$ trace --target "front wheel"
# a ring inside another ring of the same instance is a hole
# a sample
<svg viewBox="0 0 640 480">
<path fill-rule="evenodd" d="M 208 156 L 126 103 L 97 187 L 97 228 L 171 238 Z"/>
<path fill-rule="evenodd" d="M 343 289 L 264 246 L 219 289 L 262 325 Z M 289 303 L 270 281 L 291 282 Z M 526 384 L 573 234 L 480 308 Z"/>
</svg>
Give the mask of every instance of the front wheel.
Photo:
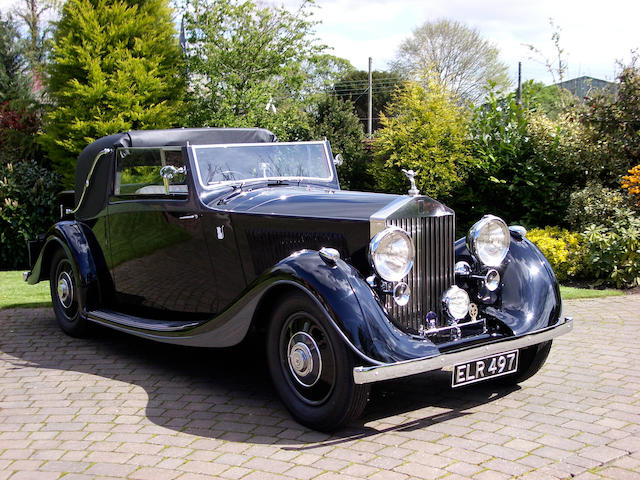
<svg viewBox="0 0 640 480">
<path fill-rule="evenodd" d="M 63 250 L 58 250 L 51 261 L 50 278 L 50 287 L 53 309 L 61 329 L 70 336 L 79 337 L 85 335 L 87 328 L 87 320 L 81 316 L 81 307 L 83 304 L 83 293 L 80 289 L 77 275 L 70 260 Z"/>
<path fill-rule="evenodd" d="M 356 385 L 353 380 L 353 355 L 324 314 L 309 297 L 301 293 L 295 293 L 284 299 L 273 313 L 267 335 L 267 359 L 273 383 L 284 405 L 298 422 L 316 430 L 325 431 L 334 430 L 352 418 L 359 416 L 367 403 L 369 389 L 368 385 Z"/>
</svg>

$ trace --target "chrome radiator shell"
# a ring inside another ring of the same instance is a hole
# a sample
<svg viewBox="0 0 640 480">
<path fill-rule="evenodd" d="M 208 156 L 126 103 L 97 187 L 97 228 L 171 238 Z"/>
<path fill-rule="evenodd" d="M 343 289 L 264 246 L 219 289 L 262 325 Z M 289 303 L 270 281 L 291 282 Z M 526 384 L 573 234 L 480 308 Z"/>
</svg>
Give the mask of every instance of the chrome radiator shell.
<svg viewBox="0 0 640 480">
<path fill-rule="evenodd" d="M 411 290 L 410 302 L 404 306 L 398 306 L 390 295 L 386 295 L 385 307 L 396 324 L 403 329 L 417 332 L 424 321 L 427 314 L 432 311 L 437 313 L 439 320 L 438 325 L 444 325 L 441 302 L 442 293 L 455 283 L 454 272 L 455 215 L 451 209 L 428 197 L 403 197 L 402 201 L 395 202 L 371 217 L 371 231 L 373 235 L 384 228 L 394 226 L 404 229 L 413 239 L 416 254 L 413 268 L 404 280 Z"/>
</svg>

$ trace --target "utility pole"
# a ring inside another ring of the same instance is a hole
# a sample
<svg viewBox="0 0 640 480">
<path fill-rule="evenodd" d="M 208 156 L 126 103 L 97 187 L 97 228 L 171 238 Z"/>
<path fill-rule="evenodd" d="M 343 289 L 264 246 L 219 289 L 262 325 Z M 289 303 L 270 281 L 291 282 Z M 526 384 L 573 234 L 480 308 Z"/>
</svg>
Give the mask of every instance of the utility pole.
<svg viewBox="0 0 640 480">
<path fill-rule="evenodd" d="M 518 71 L 517 92 L 517 104 L 520 105 L 522 104 L 522 96 L 521 75 L 521 62 L 518 62 Z"/>
<path fill-rule="evenodd" d="M 372 139 L 372 57 L 369 57 L 368 62 L 368 137 Z"/>
</svg>

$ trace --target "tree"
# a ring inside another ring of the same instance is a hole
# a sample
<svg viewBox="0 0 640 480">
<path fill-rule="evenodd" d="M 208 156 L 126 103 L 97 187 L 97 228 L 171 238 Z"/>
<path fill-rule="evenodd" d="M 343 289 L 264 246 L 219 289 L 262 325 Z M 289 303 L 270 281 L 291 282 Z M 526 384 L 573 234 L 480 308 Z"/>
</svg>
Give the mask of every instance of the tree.
<svg viewBox="0 0 640 480">
<path fill-rule="evenodd" d="M 171 13 L 166 0 L 132 0 L 120 2 L 110 2 L 106 0 L 68 0 L 65 4 L 54 35 L 49 74 L 49 93 L 55 105 L 48 117 L 43 142 L 54 165 L 62 175 L 66 185 L 72 184 L 76 157 L 87 143 L 106 135 L 131 129 L 167 128 L 176 124 L 182 119 L 183 82 L 180 50 Z"/>
<path fill-rule="evenodd" d="M 311 122 L 313 126 L 313 137 L 317 139 L 325 137 L 330 141 L 332 150 L 334 155 L 341 154 L 345 162 L 337 168 L 342 188 L 354 190 L 367 190 L 371 188 L 372 180 L 367 171 L 367 163 L 368 155 L 363 145 L 364 133 L 362 125 L 353 111 L 353 104 L 348 101 L 344 101 L 332 95 L 328 94 L 320 98 L 314 107 L 311 116 Z"/>
<path fill-rule="evenodd" d="M 22 21 L 26 27 L 26 54 L 34 80 L 34 89 L 36 90 L 42 87 L 42 75 L 46 57 L 47 49 L 47 41 L 50 35 L 51 29 L 44 25 L 46 13 L 54 9 L 59 0 L 23 0 L 22 5 L 16 8 L 15 12 Z"/>
<path fill-rule="evenodd" d="M 640 163 L 640 68 L 638 64 L 638 57 L 634 56 L 630 64 L 623 67 L 618 77 L 618 91 L 616 96 L 605 92 L 597 94 L 592 98 L 588 100 L 581 117 L 583 123 L 591 128 L 593 133 L 592 142 L 603 146 L 603 153 L 599 166 L 599 180 L 606 186 L 617 187 L 620 181 L 620 177 L 628 172 L 631 168 Z"/>
<path fill-rule="evenodd" d="M 497 95 L 491 91 L 486 103 L 474 109 L 470 129 L 474 159 L 478 161 L 470 165 L 466 183 L 452 194 L 450 204 L 458 213 L 457 221 L 458 225 L 466 225 L 488 212 L 501 216 L 509 223 L 522 223 L 527 227 L 563 224 L 571 191 L 585 183 L 585 168 L 591 155 L 588 134 L 576 119 L 570 115 L 562 116 L 555 120 L 548 118 L 543 112 L 528 108 L 536 101 L 528 96 L 529 89 L 524 89 L 522 104 L 517 103 L 515 93 Z"/>
<path fill-rule="evenodd" d="M 460 107 L 456 106 L 450 94 L 437 81 L 429 80 L 427 89 L 415 82 L 409 82 L 394 94 L 392 101 L 388 108 L 388 116 L 383 113 L 381 117 L 382 128 L 376 134 L 374 160 L 371 169 L 378 190 L 396 193 L 406 193 L 410 184 L 400 169 L 413 169 L 416 173 L 416 184 L 423 194 L 441 198 L 463 181 L 465 167 L 471 160 L 468 147 L 468 125 Z"/>
<path fill-rule="evenodd" d="M 25 160 L 36 153 L 35 135 L 40 126 L 40 112 L 31 92 L 31 78 L 29 74 L 26 57 L 17 26 L 10 16 L 4 19 L 0 16 L 0 164 Z"/>
<path fill-rule="evenodd" d="M 498 89 L 505 90 L 512 84 L 507 75 L 507 66 L 499 60 L 499 49 L 490 42 L 482 38 L 478 31 L 459 22 L 444 19 L 431 22 L 427 22 L 414 30 L 412 35 L 401 44 L 392 65 L 395 70 L 412 77 L 421 76 L 426 72 L 436 75 L 440 83 L 452 93 L 464 101 L 476 103 L 484 98 L 491 81 Z"/>
<path fill-rule="evenodd" d="M 529 79 L 522 86 L 522 98 L 523 104 L 527 110 L 539 112 L 543 113 L 550 118 L 557 119 L 578 106 L 578 98 L 569 91 L 556 85 L 545 86 L 542 82 L 537 82 Z"/>
<path fill-rule="evenodd" d="M 3 19 L 0 13 L 0 104 L 7 102 L 14 102 L 20 99 L 30 99 L 30 80 L 24 48 L 22 48 L 20 35 L 16 24 L 11 16 Z"/>
<path fill-rule="evenodd" d="M 350 101 L 354 104 L 355 113 L 365 127 L 367 126 L 368 118 L 368 71 L 352 71 L 340 78 L 331 88 L 331 92 L 341 99 Z M 404 81 L 398 73 L 382 71 L 372 71 L 372 112 L 373 116 L 372 129 L 374 132 L 380 128 L 380 113 L 384 112 L 385 106 L 390 102 L 394 92 Z"/>
<path fill-rule="evenodd" d="M 259 6 L 251 1 L 223 0 L 189 0 L 185 13 L 185 25 L 187 44 L 187 64 L 192 95 L 186 124 L 194 126 L 261 127 L 271 128 L 282 139 L 305 139 L 298 123 L 291 128 L 291 114 L 296 106 L 303 111 L 314 101 L 314 93 L 351 68 L 348 62 L 326 54 L 323 46 L 316 45 L 313 35 L 313 23 L 308 19 L 310 2 L 305 0 L 297 12 L 292 13 L 283 8 Z"/>
</svg>

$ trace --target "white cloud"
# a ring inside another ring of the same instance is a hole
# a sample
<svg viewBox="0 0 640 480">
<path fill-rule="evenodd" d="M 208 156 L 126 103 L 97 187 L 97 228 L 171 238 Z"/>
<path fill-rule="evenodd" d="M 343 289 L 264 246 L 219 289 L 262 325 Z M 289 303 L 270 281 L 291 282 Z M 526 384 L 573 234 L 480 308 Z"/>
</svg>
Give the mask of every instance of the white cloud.
<svg viewBox="0 0 640 480">
<path fill-rule="evenodd" d="M 15 7 L 21 3 L 20 0 L 0 0 L 0 12 L 2 12 L 3 16 L 3 17 Z"/>
<path fill-rule="evenodd" d="M 550 83 L 551 79 L 540 61 L 531 60 L 531 54 L 524 44 L 534 44 L 548 59 L 554 59 L 555 54 L 551 40 L 552 28 L 549 24 L 550 17 L 561 27 L 561 43 L 568 61 L 568 78 L 585 75 L 611 80 L 616 76 L 616 60 L 629 60 L 631 49 L 640 48 L 637 23 L 640 16 L 640 2 L 625 0 L 609 0 L 605 2 L 593 0 L 538 0 L 531 2 L 503 0 L 317 0 L 313 18 L 322 22 L 316 29 L 320 41 L 333 48 L 333 54 L 349 59 L 356 68 L 366 69 L 369 56 L 373 57 L 374 69 L 385 69 L 403 39 L 409 36 L 412 30 L 426 21 L 441 18 L 455 19 L 478 29 L 484 37 L 496 44 L 500 50 L 502 58 L 510 67 L 511 75 L 515 79 L 518 61 L 523 61 L 523 78 L 532 78 Z M 0 0 L 0 11 L 5 13 L 22 0 Z M 302 0 L 274 0 L 292 10 L 299 7 Z"/>
<path fill-rule="evenodd" d="M 316 31 L 323 42 L 334 48 L 334 53 L 350 60 L 357 68 L 366 69 L 368 56 L 373 56 L 375 68 L 383 68 L 392 57 L 401 41 L 411 34 L 412 30 L 426 21 L 441 18 L 455 19 L 478 29 L 483 36 L 497 45 L 504 61 L 508 64 L 514 79 L 517 71 L 517 61 L 523 61 L 523 78 L 533 78 L 550 83 L 551 78 L 539 58 L 531 59 L 532 54 L 525 45 L 532 44 L 548 59 L 554 60 L 556 55 L 551 38 L 553 30 L 548 21 L 551 17 L 560 28 L 561 44 L 568 62 L 568 77 L 587 75 L 612 80 L 615 76 L 617 59 L 629 60 L 631 49 L 640 48 L 640 38 L 637 34 L 637 20 L 640 16 L 640 2 L 629 2 L 625 0 L 610 0 L 605 3 L 588 0 L 581 1 L 541 0 L 534 2 L 518 2 L 503 0 L 476 1 L 472 0 L 346 0 L 318 0 L 315 18 L 323 22 Z M 299 1 L 287 0 L 286 5 L 299 5 Z"/>
</svg>

